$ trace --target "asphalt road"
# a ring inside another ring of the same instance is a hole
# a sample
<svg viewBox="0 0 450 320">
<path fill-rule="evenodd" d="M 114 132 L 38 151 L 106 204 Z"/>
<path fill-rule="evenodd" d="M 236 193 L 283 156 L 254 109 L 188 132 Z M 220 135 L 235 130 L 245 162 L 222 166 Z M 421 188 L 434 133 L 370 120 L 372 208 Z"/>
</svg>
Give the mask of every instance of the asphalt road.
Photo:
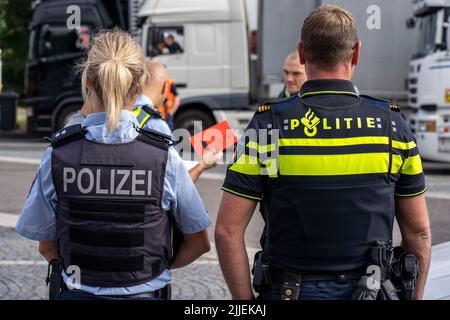
<svg viewBox="0 0 450 320">
<path fill-rule="evenodd" d="M 36 243 L 25 239 L 16 234 L 13 228 L 15 218 L 20 214 L 39 163 L 47 144 L 38 139 L 31 140 L 9 135 L 0 137 L 0 243 L 0 299 L 47 299 L 47 290 L 44 284 L 44 279 L 46 272 L 46 262 L 38 255 Z M 213 250 L 189 266 L 173 272 L 173 298 L 186 300 L 205 299 L 228 299 L 230 296 L 223 278 L 221 272 L 213 246 Z M 450 165 L 446 164 L 425 163 L 427 184 L 428 188 L 427 199 L 433 235 L 433 244 L 439 244 L 450 240 Z M 213 238 L 213 231 L 222 194 L 221 187 L 226 166 L 219 166 L 203 175 L 196 185 L 204 201 L 213 222 L 210 232 L 211 241 Z M 246 242 L 250 259 L 259 247 L 259 239 L 263 225 L 260 215 L 257 210 L 246 232 Z M 394 238 L 398 244 L 400 238 L 397 227 L 394 231 Z"/>
<path fill-rule="evenodd" d="M 7 213 L 19 214 L 27 195 L 39 163 L 47 144 L 38 140 L 17 139 L 13 136 L 0 138 L 0 212 Z M 433 244 L 450 241 L 450 194 L 450 164 L 430 163 L 424 162 L 428 192 L 427 199 L 433 235 Z M 214 226 L 222 194 L 221 187 L 226 166 L 219 166 L 201 177 L 196 185 L 205 203 Z M 247 245 L 253 248 L 259 248 L 259 238 L 263 223 L 260 214 L 256 211 L 248 229 L 246 237 Z M 399 238 L 397 229 L 394 239 Z M 213 230 L 211 226 L 211 236 Z"/>
</svg>

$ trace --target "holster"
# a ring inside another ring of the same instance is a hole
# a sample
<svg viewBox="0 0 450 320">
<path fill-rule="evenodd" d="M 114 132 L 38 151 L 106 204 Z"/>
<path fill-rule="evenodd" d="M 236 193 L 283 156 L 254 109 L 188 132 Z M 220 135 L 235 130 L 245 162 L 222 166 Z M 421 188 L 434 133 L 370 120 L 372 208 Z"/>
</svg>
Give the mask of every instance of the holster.
<svg viewBox="0 0 450 320">
<path fill-rule="evenodd" d="M 48 271 L 46 279 L 46 283 L 49 288 L 49 300 L 59 300 L 62 289 L 63 279 L 61 274 L 63 269 L 62 263 L 60 259 L 54 259 L 49 262 Z"/>
<path fill-rule="evenodd" d="M 264 262 L 263 255 L 263 251 L 259 251 L 255 254 L 254 261 L 252 270 L 253 280 L 253 287 L 257 293 L 262 293 L 266 288 L 270 287 L 272 283 L 271 278 L 269 265 Z"/>
</svg>

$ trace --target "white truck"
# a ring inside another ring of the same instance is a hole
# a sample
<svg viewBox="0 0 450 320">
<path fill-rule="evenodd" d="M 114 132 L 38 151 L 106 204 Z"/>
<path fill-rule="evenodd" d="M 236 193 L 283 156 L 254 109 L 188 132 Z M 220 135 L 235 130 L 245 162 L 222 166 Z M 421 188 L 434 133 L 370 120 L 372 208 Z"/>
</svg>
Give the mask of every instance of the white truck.
<svg viewBox="0 0 450 320">
<path fill-rule="evenodd" d="M 85 48 L 79 45 L 81 38 L 91 31 L 118 25 L 130 31 L 141 42 L 146 56 L 157 59 L 166 65 L 181 97 L 181 104 L 175 116 L 175 127 L 182 127 L 194 132 L 196 120 L 200 120 L 203 129 L 227 119 L 233 129 L 243 129 L 258 105 L 268 98 L 277 96 L 283 86 L 283 61 L 287 54 L 295 50 L 304 18 L 316 7 L 325 3 L 335 3 L 351 11 L 358 22 L 358 32 L 363 44 L 362 57 L 355 76 L 355 82 L 362 93 L 395 100 L 402 106 L 407 105 L 406 81 L 408 76 L 409 61 L 415 44 L 415 30 L 407 29 L 404 21 L 413 14 L 413 4 L 404 0 L 341 0 L 329 1 L 307 0 L 257 0 L 257 9 L 252 6 L 248 7 L 245 0 L 37 0 L 33 4 L 34 10 L 30 28 L 30 55 L 27 63 L 26 98 L 29 131 L 52 131 L 62 126 L 67 118 L 81 106 L 82 99 L 79 87 L 79 80 L 68 77 L 70 66 L 85 54 Z M 69 30 L 66 25 L 68 6 L 76 5 L 81 9 L 81 30 Z M 180 49 L 175 52 L 160 54 L 158 48 L 168 36 L 172 36 Z M 249 16 L 257 18 L 257 33 L 248 31 Z"/>
<path fill-rule="evenodd" d="M 270 97 L 275 97 L 282 89 L 283 61 L 287 54 L 295 49 L 304 19 L 314 8 L 326 3 L 335 3 L 351 11 L 358 22 L 358 34 L 363 43 L 362 57 L 355 76 L 355 82 L 362 93 L 394 100 L 403 107 L 407 107 L 407 88 L 408 66 L 415 44 L 415 31 L 405 27 L 405 20 L 413 14 L 413 5 L 403 0 L 340 0 L 336 1 L 296 0 L 259 0 L 256 14 L 258 22 L 257 45 L 257 55 L 252 55 L 249 49 L 248 13 L 244 0 L 163 0 L 145 0 L 137 15 L 145 21 L 142 26 L 142 43 L 147 56 L 154 56 L 155 48 L 165 35 L 172 34 L 184 49 L 183 53 L 156 55 L 157 59 L 167 65 L 171 75 L 177 83 L 182 102 L 175 119 L 176 127 L 193 128 L 194 119 L 209 125 L 227 119 L 233 129 L 245 127 L 254 109 L 247 107 Z"/>
<path fill-rule="evenodd" d="M 450 162 L 450 0 L 415 0 L 414 5 L 414 18 L 408 19 L 409 27 L 417 26 L 419 33 L 417 49 L 410 64 L 409 81 L 409 104 L 415 111 L 411 116 L 411 126 L 414 131 L 422 157 L 429 160 L 446 162 Z"/>
</svg>

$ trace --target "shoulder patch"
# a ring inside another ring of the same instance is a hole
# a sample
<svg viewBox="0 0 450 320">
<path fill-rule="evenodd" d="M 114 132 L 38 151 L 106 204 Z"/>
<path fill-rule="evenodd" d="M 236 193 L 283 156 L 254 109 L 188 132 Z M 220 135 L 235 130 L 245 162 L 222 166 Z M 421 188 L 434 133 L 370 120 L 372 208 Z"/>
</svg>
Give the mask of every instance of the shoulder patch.
<svg viewBox="0 0 450 320">
<path fill-rule="evenodd" d="M 299 103 L 299 99 L 300 99 L 298 95 L 296 95 L 286 98 L 282 98 L 270 99 L 265 101 L 263 106 L 260 107 L 261 111 L 257 111 L 262 112 L 269 110 L 273 110 L 291 106 Z"/>
<path fill-rule="evenodd" d="M 85 134 L 85 130 L 82 128 L 81 124 L 77 124 L 59 130 L 52 134 L 51 139 L 46 139 L 51 142 L 52 147 L 55 148 L 76 140 L 83 138 Z"/>
</svg>

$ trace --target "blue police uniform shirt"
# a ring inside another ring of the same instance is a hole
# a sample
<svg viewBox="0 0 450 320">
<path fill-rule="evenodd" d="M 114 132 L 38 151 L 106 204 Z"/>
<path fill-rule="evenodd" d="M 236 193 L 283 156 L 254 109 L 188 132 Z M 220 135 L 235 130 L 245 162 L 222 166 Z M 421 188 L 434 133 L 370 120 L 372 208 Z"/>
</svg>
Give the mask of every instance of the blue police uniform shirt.
<svg viewBox="0 0 450 320">
<path fill-rule="evenodd" d="M 173 211 L 176 224 L 183 234 L 192 234 L 206 229 L 212 224 L 200 196 L 179 155 L 172 146 L 168 153 L 168 158 L 164 181 L 164 188 L 162 202 L 163 209 Z M 52 149 L 50 146 L 46 151 L 37 173 L 36 177 L 16 226 L 17 233 L 29 239 L 38 241 L 49 240 L 56 240 L 56 218 L 58 201 L 51 175 L 51 157 Z M 107 120 L 106 113 L 102 112 L 88 115 L 83 124 L 87 131 L 86 139 L 108 144 L 125 143 L 134 140 L 137 136 L 138 123 L 134 115 L 129 111 L 122 110 L 118 128 L 109 133 L 107 129 Z M 126 295 L 135 294 L 157 290 L 165 286 L 171 279 L 171 270 L 165 270 L 159 277 L 144 284 L 129 287 L 111 288 L 94 287 L 81 285 L 80 289 L 87 292 L 98 295 Z M 68 283 L 68 277 L 63 273 L 64 280 Z"/>
</svg>

